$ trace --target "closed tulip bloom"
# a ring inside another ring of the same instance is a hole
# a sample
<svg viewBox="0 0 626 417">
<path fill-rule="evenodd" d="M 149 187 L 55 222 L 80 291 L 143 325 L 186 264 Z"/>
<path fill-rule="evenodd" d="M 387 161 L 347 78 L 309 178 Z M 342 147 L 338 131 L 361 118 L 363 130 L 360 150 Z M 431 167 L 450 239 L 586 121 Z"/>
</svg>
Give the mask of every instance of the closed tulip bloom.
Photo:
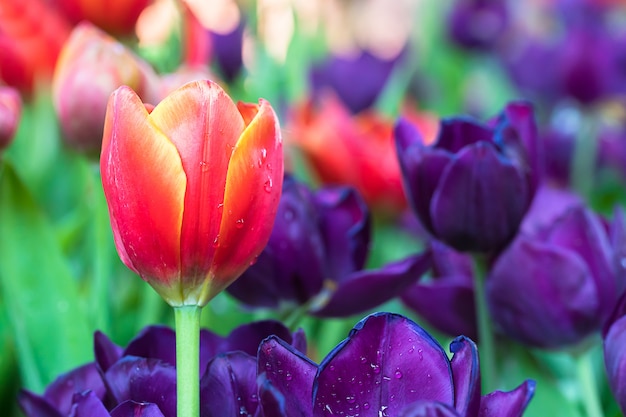
<svg viewBox="0 0 626 417">
<path fill-rule="evenodd" d="M 18 91 L 12 87 L 0 86 L 0 151 L 6 148 L 12 141 L 15 135 L 20 119 L 22 107 L 22 102 Z"/>
<path fill-rule="evenodd" d="M 86 22 L 76 27 L 65 44 L 58 61 L 53 80 L 53 101 L 63 134 L 63 138 L 70 147 L 88 154 L 100 154 L 105 114 L 109 97 L 114 90 L 123 85 L 131 87 L 145 102 L 154 103 L 158 101 L 158 79 L 148 64 L 137 57 L 127 48 L 113 38 L 91 24 Z"/>
<path fill-rule="evenodd" d="M 413 209 L 423 225 L 435 238 L 460 251 L 493 252 L 502 249 L 514 236 L 524 215 L 531 203 L 537 187 L 539 164 L 537 136 L 532 107 L 523 101 L 508 104 L 502 113 L 490 123 L 481 123 L 473 119 L 460 117 L 443 120 L 436 143 L 427 146 L 415 126 L 402 118 L 395 127 L 395 140 L 406 192 Z"/>
<path fill-rule="evenodd" d="M 210 81 L 198 81 L 186 84 L 169 95 L 149 113 L 139 97 L 129 87 L 121 87 L 112 94 L 107 111 L 104 131 L 101 160 L 102 181 L 109 209 L 116 246 L 123 262 L 152 286 L 171 306 L 194 305 L 202 306 L 239 276 L 261 252 L 270 237 L 282 187 L 283 169 L 282 142 L 277 118 L 268 101 L 260 100 L 259 104 L 235 104 L 218 85 Z"/>
<path fill-rule="evenodd" d="M 519 235 L 497 259 L 487 280 L 487 297 L 494 321 L 502 332 L 510 337 L 528 345 L 545 348 L 559 348 L 576 345 L 589 336 L 600 331 L 624 290 L 625 269 L 622 263 L 626 248 L 623 212 L 617 211 L 610 224 L 580 203 L 573 201 L 560 207 L 561 213 L 550 212 L 550 201 L 538 195 Z"/>
</svg>

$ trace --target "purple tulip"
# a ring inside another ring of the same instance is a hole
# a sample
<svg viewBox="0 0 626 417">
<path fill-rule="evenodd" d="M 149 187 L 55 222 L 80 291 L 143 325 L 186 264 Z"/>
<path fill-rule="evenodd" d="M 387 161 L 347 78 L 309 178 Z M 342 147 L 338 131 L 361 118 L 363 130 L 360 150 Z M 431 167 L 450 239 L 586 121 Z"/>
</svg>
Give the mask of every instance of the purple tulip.
<svg viewBox="0 0 626 417">
<path fill-rule="evenodd" d="M 456 335 L 463 334 L 477 341 L 476 314 L 474 300 L 474 287 L 471 256 L 457 252 L 440 242 L 432 240 L 429 244 L 432 266 L 432 271 L 429 279 L 422 279 L 411 286 L 402 294 L 401 301 L 438 330 L 449 335 Z"/>
<path fill-rule="evenodd" d="M 373 106 L 380 94 L 383 90 L 395 67 L 400 64 L 404 56 L 404 52 L 399 53 L 396 57 L 388 59 L 381 58 L 368 51 L 364 50 L 355 56 L 330 56 L 311 70 L 310 79 L 314 96 L 321 94 L 328 89 L 335 93 L 352 113 L 357 113 Z"/>
<path fill-rule="evenodd" d="M 439 135 L 434 145 L 425 145 L 415 126 L 403 119 L 398 120 L 395 130 L 395 139 L 406 192 L 413 209 L 425 228 L 437 239 L 460 251 L 492 252 L 500 250 L 514 237 L 521 221 L 532 201 L 538 184 L 540 160 L 536 129 L 532 107 L 527 103 L 515 102 L 507 105 L 498 118 L 486 124 L 467 118 L 453 118 L 442 121 Z"/>
<path fill-rule="evenodd" d="M 174 331 L 166 326 L 148 326 L 123 349 L 110 341 L 104 334 L 97 332 L 94 336 L 95 361 L 60 376 L 40 396 L 25 390 L 20 393 L 19 403 L 27 417 L 88 417 L 176 417 L 176 383 Z M 225 338 L 203 329 L 200 336 L 201 398 L 201 417 L 216 415 L 216 410 L 221 411 L 236 407 L 236 416 L 242 410 L 248 410 L 250 415 L 254 415 L 258 402 L 256 384 L 256 355 L 260 342 L 272 334 L 286 340 L 294 351 L 307 350 L 303 331 L 292 333 L 280 323 L 275 321 L 260 321 L 238 327 Z"/>
<path fill-rule="evenodd" d="M 610 319 L 605 327 L 603 336 L 604 342 L 604 357 L 606 373 L 608 378 L 609 385 L 614 396 L 618 403 L 623 414 L 626 413 L 626 352 L 624 349 L 626 342 L 626 296 L 622 296 Z"/>
<path fill-rule="evenodd" d="M 211 41 L 212 51 L 213 57 L 221 74 L 227 81 L 232 82 L 240 73 L 243 67 L 243 38 L 245 27 L 245 20 L 241 19 L 231 32 L 225 33 L 220 33 L 212 31 L 208 31 Z"/>
<path fill-rule="evenodd" d="M 624 228 L 624 217 L 621 210 L 617 210 L 610 224 L 584 206 L 580 200 L 574 197 L 555 200 L 555 194 L 541 193 L 536 198 L 518 236 L 496 261 L 487 280 L 487 295 L 493 318 L 501 332 L 525 344 L 546 348 L 557 348 L 577 344 L 603 326 L 624 289 L 626 275 L 622 260 L 626 253 L 626 232 Z"/>
<path fill-rule="evenodd" d="M 290 176 L 286 176 L 276 222 L 267 246 L 255 262 L 227 291 L 237 299 L 250 306 L 276 308 L 286 305 L 297 306 L 310 303 L 313 315 L 340 317 L 364 312 L 398 295 L 421 276 L 429 266 L 429 254 L 413 256 L 386 265 L 377 270 L 364 270 L 369 247 L 370 229 L 369 213 L 363 200 L 353 189 L 345 187 L 327 187 L 314 192 Z"/>
<path fill-rule="evenodd" d="M 448 16 L 448 26 L 449 36 L 452 41 L 459 46 L 464 48 L 478 50 L 489 50 L 495 47 L 502 38 L 508 27 L 509 14 L 505 0 L 457 0 L 454 4 Z"/>
<path fill-rule="evenodd" d="M 478 354 L 475 343 L 463 336 L 454 339 L 450 347 L 453 357 L 450 361 L 443 348 L 426 331 L 405 317 L 388 313 L 376 313 L 359 322 L 344 341 L 329 353 L 319 366 L 273 335 L 261 344 L 258 355 L 259 395 L 261 405 L 266 417 L 319 417 L 329 415 L 359 415 L 363 417 L 398 416 L 510 417 L 521 416 L 534 392 L 534 382 L 527 381 L 511 392 L 496 392 L 480 397 L 481 387 Z"/>
</svg>

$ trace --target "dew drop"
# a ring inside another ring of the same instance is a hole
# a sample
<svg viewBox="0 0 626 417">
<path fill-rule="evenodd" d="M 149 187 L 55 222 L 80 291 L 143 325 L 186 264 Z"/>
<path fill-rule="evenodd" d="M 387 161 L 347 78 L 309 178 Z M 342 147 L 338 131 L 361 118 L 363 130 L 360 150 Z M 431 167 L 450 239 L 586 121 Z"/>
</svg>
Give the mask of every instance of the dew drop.
<svg viewBox="0 0 626 417">
<path fill-rule="evenodd" d="M 350 395 L 346 397 L 346 401 L 350 404 L 351 404 L 355 403 L 356 399 L 354 395 Z"/>
<path fill-rule="evenodd" d="M 218 235 L 214 238 L 213 243 L 213 247 L 216 248 L 219 246 L 219 235 Z"/>
<path fill-rule="evenodd" d="M 367 362 L 367 358 L 365 356 L 361 356 L 360 359 L 361 363 L 363 363 L 363 364 Z"/>
<path fill-rule="evenodd" d="M 331 370 L 329 371 L 334 371 L 335 370 L 335 366 L 334 365 L 330 365 L 329 369 Z"/>
<path fill-rule="evenodd" d="M 239 229 L 243 228 L 244 224 L 244 220 L 245 219 L 241 218 L 237 220 L 236 219 L 235 226 L 238 230 Z"/>
<path fill-rule="evenodd" d="M 268 193 L 272 192 L 273 182 L 271 178 L 269 178 L 265 181 L 264 186 L 264 190 Z"/>
<path fill-rule="evenodd" d="M 291 373 L 289 372 L 287 372 L 285 376 L 285 380 L 290 381 L 294 378 L 293 377 Z"/>
<path fill-rule="evenodd" d="M 418 352 L 420 361 L 422 361 L 424 359 L 423 355 L 423 351 L 422 349 L 418 349 Z"/>
<path fill-rule="evenodd" d="M 258 398 L 257 394 L 251 394 L 250 398 L 250 402 L 254 403 L 258 403 Z"/>
<path fill-rule="evenodd" d="M 372 364 L 370 365 L 374 374 L 379 374 L 381 372 L 380 367 L 380 366 L 376 364 Z"/>
<path fill-rule="evenodd" d="M 363 405 L 363 408 L 367 410 L 370 408 L 370 404 L 367 402 L 366 401 Z"/>
<path fill-rule="evenodd" d="M 207 162 L 205 161 L 200 161 L 200 164 L 201 172 L 207 172 L 209 170 L 209 166 Z"/>
<path fill-rule="evenodd" d="M 262 148 L 260 152 L 261 152 L 261 157 L 264 161 L 266 159 L 267 155 L 267 150 L 268 149 Z"/>
<path fill-rule="evenodd" d="M 402 372 L 400 370 L 396 370 L 394 375 L 396 379 L 401 379 L 402 377 Z"/>
</svg>

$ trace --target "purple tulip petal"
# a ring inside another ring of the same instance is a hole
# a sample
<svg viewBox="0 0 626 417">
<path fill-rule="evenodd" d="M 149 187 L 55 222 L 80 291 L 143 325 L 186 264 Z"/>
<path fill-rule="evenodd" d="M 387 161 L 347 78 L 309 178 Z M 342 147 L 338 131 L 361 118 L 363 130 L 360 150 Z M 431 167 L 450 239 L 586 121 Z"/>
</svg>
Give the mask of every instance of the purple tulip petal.
<svg viewBox="0 0 626 417">
<path fill-rule="evenodd" d="M 610 225 L 609 235 L 613 252 L 613 262 L 616 273 L 617 293 L 623 294 L 626 289 L 626 217 L 623 209 L 619 206 L 615 208 L 613 218 Z"/>
<path fill-rule="evenodd" d="M 227 347 L 224 351 L 233 351 L 237 350 L 242 351 L 251 356 L 256 356 L 261 342 L 269 336 L 274 335 L 290 343 L 294 342 L 294 337 L 288 328 L 284 326 L 281 322 L 273 320 L 267 320 L 263 321 L 258 321 L 240 326 L 231 332 L 227 339 Z"/>
<path fill-rule="evenodd" d="M 22 411 L 26 417 L 63 417 L 68 414 L 62 414 L 51 404 L 43 397 L 26 390 L 21 390 L 18 396 L 18 402 Z"/>
<path fill-rule="evenodd" d="M 74 369 L 71 371 L 60 376 L 51 384 L 47 388 L 43 396 L 51 404 L 63 415 L 67 415 L 71 408 L 74 394 L 88 390 L 90 390 L 101 399 L 105 396 L 105 387 L 100 374 L 97 369 L 96 364 L 92 362 Z"/>
<path fill-rule="evenodd" d="M 525 213 L 529 199 L 528 192 L 528 185 L 517 167 L 501 157 L 493 145 L 483 141 L 465 147 L 447 167 L 443 173 L 430 205 L 430 215 L 436 236 L 449 245 L 458 250 L 477 251 L 490 251 L 504 246 L 513 238 Z"/>
<path fill-rule="evenodd" d="M 479 417 L 521 417 L 529 402 L 534 394 L 536 383 L 530 380 L 523 383 L 513 391 L 506 392 L 498 391 L 493 392 L 482 397 L 481 406 Z"/>
<path fill-rule="evenodd" d="M 459 152 L 467 146 L 482 142 L 493 142 L 493 137 L 494 133 L 493 129 L 481 123 L 469 118 L 459 117 L 442 120 L 437 140 L 435 144 L 435 148 L 448 151 L 450 153 L 455 154 Z"/>
<path fill-rule="evenodd" d="M 599 218 L 589 210 L 582 207 L 576 207 L 567 211 L 554 225 L 547 237 L 548 242 L 570 250 L 577 254 L 584 260 L 590 271 L 598 293 L 602 311 L 598 311 L 598 320 L 604 321 L 611 313 L 619 295 L 615 278 L 613 255 L 609 238 Z"/>
<path fill-rule="evenodd" d="M 293 339 L 291 345 L 297 350 L 301 352 L 306 354 L 307 352 L 307 344 L 306 335 L 303 329 L 301 328 L 300 328 L 294 332 L 293 335 Z"/>
<path fill-rule="evenodd" d="M 243 352 L 236 351 L 219 355 L 209 362 L 206 371 L 200 380 L 200 414 L 204 416 L 226 416 L 253 415 L 258 407 L 258 401 L 256 380 L 257 374 L 257 364 L 255 358 Z"/>
<path fill-rule="evenodd" d="M 109 391 L 116 400 L 118 404 L 124 401 L 131 400 L 138 402 L 155 403 L 166 417 L 176 417 L 176 370 L 173 366 L 156 359 L 149 359 L 130 356 L 125 356 L 108 370 L 105 374 L 105 382 Z"/>
<path fill-rule="evenodd" d="M 255 415 L 255 417 L 290 417 L 286 410 L 286 400 L 284 395 L 275 387 L 270 382 L 264 373 L 258 376 L 257 382 L 259 393 L 259 406 Z"/>
<path fill-rule="evenodd" d="M 419 282 L 405 290 L 401 297 L 402 302 L 422 317 L 429 323 L 439 330 L 452 336 L 463 334 L 477 341 L 476 314 L 474 300 L 474 292 L 473 283 L 466 281 L 465 276 L 449 276 L 435 279 L 429 282 Z"/>
<path fill-rule="evenodd" d="M 261 342 L 258 353 L 258 373 L 263 376 L 270 384 L 284 396 L 281 407 L 288 416 L 311 417 L 313 412 L 312 393 L 313 382 L 317 371 L 317 365 L 278 337 L 272 336 Z"/>
<path fill-rule="evenodd" d="M 315 415 L 353 415 L 360 409 L 369 414 L 376 415 L 380 412 L 395 417 L 406 405 L 419 400 L 430 400 L 452 405 L 454 400 L 451 369 L 446 354 L 441 347 L 428 333 L 405 317 L 387 313 L 379 313 L 370 316 L 358 323 L 347 338 L 334 349 L 324 360 L 319 368 L 313 388 Z"/>
<path fill-rule="evenodd" d="M 432 234 L 433 228 L 430 212 L 430 201 L 435 192 L 441 176 L 452 157 L 449 152 L 442 150 L 425 147 L 422 142 L 422 138 L 416 127 L 409 122 L 401 118 L 397 123 L 394 132 L 395 142 L 404 183 L 404 188 L 408 198 L 421 223 Z"/>
<path fill-rule="evenodd" d="M 115 362 L 121 358 L 124 349 L 114 343 L 103 333 L 97 330 L 94 334 L 94 354 L 96 363 L 101 372 L 106 372 Z"/>
<path fill-rule="evenodd" d="M 134 338 L 129 343 L 123 352 L 123 356 L 135 356 L 143 358 L 147 358 L 158 359 L 163 362 L 174 366 L 176 365 L 175 334 L 174 330 L 166 326 L 155 325 L 146 327 Z"/>
<path fill-rule="evenodd" d="M 111 417 L 164 417 L 163 413 L 162 413 L 157 405 L 152 403 L 141 403 L 133 401 L 125 401 L 113 409 L 110 414 Z"/>
<path fill-rule="evenodd" d="M 623 297 L 617 310 L 622 315 L 614 321 L 608 329 L 604 337 L 604 359 L 606 372 L 611 390 L 615 398 L 619 404 L 622 412 L 626 412 L 626 356 L 624 351 L 624 347 L 626 342 L 626 317 L 623 313 L 626 308 L 626 298 Z"/>
<path fill-rule="evenodd" d="M 450 344 L 450 349 L 453 354 L 451 365 L 454 382 L 455 408 L 460 415 L 468 417 L 477 416 L 480 409 L 481 401 L 481 385 L 478 352 L 476 345 L 473 341 L 463 336 L 459 336 Z"/>
<path fill-rule="evenodd" d="M 433 274 L 438 277 L 455 276 L 460 278 L 461 282 L 465 282 L 469 284 L 473 284 L 473 262 L 471 256 L 457 251 L 439 241 L 432 239 L 429 243 L 433 264 Z"/>
<path fill-rule="evenodd" d="M 312 313 L 321 317 L 342 317 L 361 313 L 371 309 L 399 295 L 420 278 L 430 268 L 430 252 L 425 253 L 388 264 L 377 270 L 367 270 L 356 272 L 338 283 L 338 287 L 332 294 L 327 303 L 318 310 Z"/>
<path fill-rule="evenodd" d="M 320 232 L 323 238 L 326 250 L 327 276 L 332 278 L 345 276 L 353 271 L 360 270 L 364 267 L 369 248 L 371 226 L 369 212 L 365 202 L 354 189 L 346 187 L 327 187 L 321 189 L 315 194 L 314 201 L 320 214 Z"/>
<path fill-rule="evenodd" d="M 529 210 L 523 220 L 520 229 L 524 233 L 535 236 L 543 235 L 547 228 L 553 227 L 553 223 L 566 212 L 572 208 L 577 207 L 581 207 L 585 204 L 580 196 L 564 189 L 544 185 L 539 187 Z"/>
<path fill-rule="evenodd" d="M 557 347 L 575 343 L 600 327 L 597 312 L 600 307 L 596 288 L 587 266 L 577 254 L 524 236 L 519 236 L 499 258 L 494 265 L 487 281 L 487 295 L 492 316 L 503 332 L 513 338 L 533 346 L 546 347 Z"/>
<path fill-rule="evenodd" d="M 403 409 L 397 417 L 467 417 L 464 415 L 456 412 L 454 408 L 445 404 L 439 402 L 429 401 L 419 401 L 409 405 Z"/>
<path fill-rule="evenodd" d="M 99 398 L 94 392 L 90 391 L 84 391 L 86 392 L 74 394 L 73 403 L 69 416 L 72 417 L 110 417 L 108 411 Z"/>
</svg>

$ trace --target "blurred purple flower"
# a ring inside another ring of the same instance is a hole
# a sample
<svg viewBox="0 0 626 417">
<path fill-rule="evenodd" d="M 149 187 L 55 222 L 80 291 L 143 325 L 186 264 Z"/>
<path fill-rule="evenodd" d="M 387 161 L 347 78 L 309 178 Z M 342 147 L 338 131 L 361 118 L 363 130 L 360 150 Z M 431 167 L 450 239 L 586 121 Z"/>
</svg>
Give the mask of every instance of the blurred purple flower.
<svg viewBox="0 0 626 417">
<path fill-rule="evenodd" d="M 474 299 L 474 288 L 472 266 L 472 261 L 469 255 L 457 252 L 440 242 L 432 239 L 429 244 L 432 266 L 432 270 L 429 279 L 423 279 L 410 286 L 402 295 L 400 300 L 438 330 L 452 336 L 461 334 L 469 337 L 473 340 L 477 340 L 476 317 Z"/>
<path fill-rule="evenodd" d="M 496 252 L 506 246 L 515 235 L 522 219 L 532 201 L 540 177 L 540 153 L 532 107 L 527 103 L 515 102 L 507 105 L 502 113 L 494 121 L 484 124 L 469 118 L 454 118 L 443 120 L 438 138 L 433 145 L 425 145 L 417 129 L 406 120 L 400 119 L 395 127 L 395 139 L 406 192 L 413 209 L 425 228 L 437 239 L 459 251 Z"/>
<path fill-rule="evenodd" d="M 481 383 L 478 354 L 475 343 L 463 336 L 457 338 L 449 345 L 454 357 L 450 361 L 443 348 L 426 331 L 405 317 L 388 313 L 376 313 L 360 321 L 345 339 L 318 366 L 279 338 L 271 336 L 261 344 L 258 355 L 259 391 L 260 403 L 266 417 L 307 417 L 329 415 L 346 415 L 404 417 L 412 416 L 489 417 L 493 416 L 508 417 L 521 416 L 534 393 L 535 383 L 528 380 L 511 392 L 494 392 L 481 397 Z"/>
<path fill-rule="evenodd" d="M 500 331 L 512 338 L 528 345 L 546 348 L 558 348 L 577 344 L 591 334 L 600 330 L 624 290 L 626 274 L 622 260 L 626 255 L 626 232 L 623 212 L 618 208 L 610 224 L 587 208 L 580 199 L 561 191 L 561 196 L 551 193 L 538 194 L 529 213 L 525 219 L 520 233 L 507 249 L 498 257 L 487 280 L 487 296 L 492 316 Z"/>
<path fill-rule="evenodd" d="M 329 90 L 336 94 L 352 113 L 357 113 L 373 106 L 389 79 L 396 65 L 400 65 L 406 53 L 404 51 L 392 58 L 381 58 L 366 50 L 362 50 L 355 56 L 349 56 L 331 55 L 311 69 L 310 80 L 314 97 L 324 93 Z"/>
<path fill-rule="evenodd" d="M 112 342 L 103 334 L 97 331 L 94 337 L 94 347 L 95 361 L 77 368 L 59 377 L 40 396 L 25 390 L 20 393 L 19 402 L 26 417 L 112 417 L 176 417 L 175 332 L 166 326 L 151 326 L 146 328 L 123 349 Z M 258 402 L 256 391 L 256 354 L 261 341 L 271 335 L 283 338 L 297 351 L 306 351 L 306 342 L 302 330 L 292 334 L 282 323 L 274 321 L 260 321 L 238 327 L 225 338 L 203 329 L 200 334 L 201 416 L 208 417 L 236 406 L 237 416 L 242 409 L 249 415 L 254 415 Z"/>
<path fill-rule="evenodd" d="M 606 372 L 611 390 L 620 407 L 623 414 L 626 414 L 626 351 L 624 347 L 626 343 L 626 296 L 622 296 L 606 325 L 603 333 L 604 345 L 604 359 Z"/>
<path fill-rule="evenodd" d="M 211 40 L 212 56 L 216 63 L 219 71 L 226 81 L 231 82 L 240 74 L 243 67 L 243 37 L 246 25 L 245 19 L 241 19 L 231 32 L 227 33 L 220 33 L 212 31 L 208 31 Z"/>
<path fill-rule="evenodd" d="M 502 39 L 508 27 L 509 19 L 509 12 L 505 0 L 457 0 L 453 5 L 448 16 L 448 31 L 450 39 L 457 45 L 463 48 L 478 50 L 489 50 L 494 48 Z"/>
<path fill-rule="evenodd" d="M 268 244 L 257 260 L 227 291 L 237 299 L 250 306 L 275 308 L 310 304 L 310 312 L 315 315 L 329 317 L 340 317 L 364 312 L 398 295 L 411 284 L 420 278 L 430 265 L 428 254 L 416 255 L 386 265 L 379 269 L 371 270 L 364 269 L 369 249 L 370 231 L 370 221 L 368 209 L 357 192 L 347 187 L 326 187 L 314 192 L 288 174 L 285 178 L 275 225 Z"/>
</svg>

